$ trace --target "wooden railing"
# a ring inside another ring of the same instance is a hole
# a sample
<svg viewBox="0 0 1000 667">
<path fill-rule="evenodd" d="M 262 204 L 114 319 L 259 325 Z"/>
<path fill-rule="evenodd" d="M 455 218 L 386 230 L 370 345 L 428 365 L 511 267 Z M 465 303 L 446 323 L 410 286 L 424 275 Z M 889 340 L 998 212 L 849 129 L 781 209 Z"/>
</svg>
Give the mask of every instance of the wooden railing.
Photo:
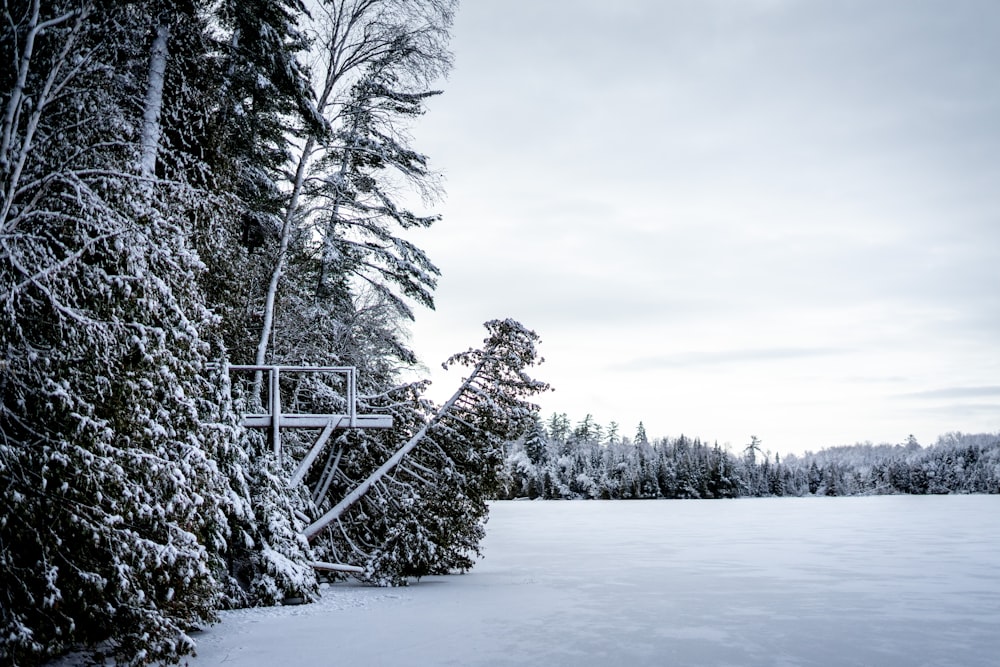
<svg viewBox="0 0 1000 667">
<path fill-rule="evenodd" d="M 229 371 L 268 373 L 267 413 L 245 413 L 242 424 L 247 427 L 270 429 L 275 454 L 280 454 L 280 428 L 319 428 L 323 429 L 346 428 L 392 428 L 392 417 L 387 415 L 357 413 L 357 373 L 355 367 L 266 365 L 228 365 Z M 341 375 L 345 376 L 345 413 L 335 414 L 314 414 L 284 413 L 282 407 L 280 384 L 281 373 L 321 373 Z"/>
</svg>

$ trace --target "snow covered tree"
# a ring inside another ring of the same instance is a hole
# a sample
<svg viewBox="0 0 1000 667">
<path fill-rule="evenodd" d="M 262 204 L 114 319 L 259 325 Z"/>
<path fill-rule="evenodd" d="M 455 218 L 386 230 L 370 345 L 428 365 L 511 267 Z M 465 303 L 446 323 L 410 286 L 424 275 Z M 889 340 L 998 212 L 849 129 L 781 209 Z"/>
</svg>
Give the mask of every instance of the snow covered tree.
<svg viewBox="0 0 1000 667">
<path fill-rule="evenodd" d="M 323 132 L 323 123 L 316 113 L 308 72 L 300 62 L 308 47 L 302 25 L 308 19 L 304 5 L 298 0 L 228 0 L 218 3 L 216 11 L 217 30 L 212 33 L 210 46 L 217 56 L 191 64 L 184 70 L 203 79 L 195 88 L 211 96 L 193 101 L 176 112 L 187 134 L 183 143 L 205 166 L 205 178 L 211 192 L 223 194 L 216 214 L 196 220 L 198 251 L 208 269 L 202 276 L 202 286 L 213 309 L 221 318 L 220 331 L 232 360 L 253 360 L 260 335 L 262 312 L 279 249 L 285 213 L 289 205 L 287 175 L 296 137 Z"/>
<path fill-rule="evenodd" d="M 307 14 L 298 0 L 231 0 L 204 7 L 212 18 L 212 26 L 192 34 L 191 45 L 171 57 L 167 81 L 172 93 L 165 108 L 164 137 L 173 163 L 185 168 L 184 177 L 197 185 L 206 202 L 205 211 L 188 218 L 196 248 L 206 267 L 199 277 L 205 300 L 219 319 L 210 334 L 220 340 L 230 359 L 253 353 L 259 326 L 258 304 L 264 301 L 273 252 L 289 197 L 282 185 L 295 134 L 321 131 L 322 123 L 316 114 L 306 71 L 297 60 L 307 46 L 298 24 Z M 230 465 L 219 464 L 243 510 L 229 515 L 232 538 L 226 551 L 224 580 L 225 606 L 274 604 L 288 597 L 308 598 L 317 592 L 316 575 L 308 564 L 313 559 L 297 516 L 308 506 L 305 498 L 287 490 L 287 473 L 259 434 L 241 431 Z M 228 410 L 246 410 L 246 405 L 228 406 Z"/>
<path fill-rule="evenodd" d="M 568 416 L 564 413 L 553 413 L 550 417 L 547 423 L 548 439 L 555 452 L 560 453 L 564 450 L 567 440 L 570 434 L 571 425 Z"/>
<path fill-rule="evenodd" d="M 747 444 L 744 450 L 744 454 L 749 463 L 755 464 L 757 455 L 762 454 L 761 442 L 757 436 L 751 436 L 751 442 Z"/>
<path fill-rule="evenodd" d="M 263 305 L 263 317 L 255 358 L 258 364 L 267 360 L 273 332 L 311 332 L 316 342 L 310 347 L 321 348 L 323 340 L 344 338 L 345 323 L 352 320 L 359 301 L 373 302 L 363 288 L 373 290 L 380 306 L 388 306 L 404 319 L 412 317 L 408 300 L 430 306 L 437 270 L 423 252 L 400 234 L 407 229 L 429 226 L 438 217 L 413 213 L 402 206 L 398 194 L 402 185 L 430 198 L 437 192 L 426 158 L 408 146 L 407 121 L 422 113 L 425 98 L 436 93 L 428 86 L 452 66 L 446 43 L 456 4 L 455 0 L 327 0 L 314 7 L 315 52 L 318 60 L 313 79 L 317 112 L 324 129 L 306 131 L 298 145 L 270 279 Z M 390 327 L 363 332 L 390 341 L 401 362 L 413 363 L 413 356 Z"/>
<path fill-rule="evenodd" d="M 531 462 L 535 465 L 540 465 L 545 463 L 548 458 L 548 450 L 547 439 L 544 427 L 537 415 L 532 420 L 527 432 L 524 443 L 524 450 Z"/>
<path fill-rule="evenodd" d="M 573 430 L 572 435 L 572 441 L 589 444 L 600 440 L 600 426 L 597 425 L 592 415 L 588 413 L 577 425 Z"/>
<path fill-rule="evenodd" d="M 423 252 L 403 236 L 407 230 L 429 226 L 438 216 L 413 213 L 403 206 L 401 193 L 407 189 L 431 200 L 438 190 L 426 158 L 409 147 L 408 122 L 422 113 L 425 100 L 435 93 L 429 85 L 448 70 L 452 59 L 446 43 L 456 3 L 451 0 L 331 0 L 310 5 L 312 16 L 305 20 L 314 58 L 309 103 L 283 113 L 300 118 L 288 147 L 291 158 L 283 187 L 281 204 L 269 218 L 259 248 L 252 248 L 250 259 L 257 292 L 246 294 L 251 313 L 259 314 L 252 354 L 256 364 L 271 361 L 358 367 L 360 391 L 388 402 L 401 429 L 425 419 L 426 406 L 416 397 L 417 387 L 395 387 L 400 369 L 417 361 L 405 341 L 402 323 L 413 316 L 411 303 L 431 306 L 437 270 Z M 337 470 L 351 473 L 374 468 L 397 443 L 385 440 L 385 434 L 345 434 L 331 445 L 350 443 Z M 288 379 L 290 391 L 301 409 L 323 404 L 334 391 L 322 377 Z M 359 523 L 347 533 L 370 554 L 375 544 L 365 536 L 372 530 Z M 314 493 L 334 482 L 320 471 L 309 481 Z M 234 310 L 232 334 L 255 320 Z M 385 497 L 401 522 L 406 515 L 393 494 Z M 230 344 L 236 359 L 250 351 L 248 346 Z M 292 450 L 302 445 L 295 434 L 285 440 Z M 396 484 L 392 492 L 405 494 L 406 487 Z M 309 500 L 321 503 L 326 491 Z M 258 268 L 268 267 L 261 280 Z"/>
<path fill-rule="evenodd" d="M 219 605 L 270 603 L 316 591 L 312 547 L 302 538 L 303 518 L 328 495 L 286 489 L 287 472 L 258 437 L 240 427 L 224 361 L 273 360 L 357 365 L 369 402 L 395 414 L 401 437 L 424 432 L 421 447 L 345 516 L 329 544 L 361 554 L 371 577 L 379 581 L 470 566 L 485 521 L 485 502 L 502 484 L 503 443 L 521 426 L 526 396 L 539 387 L 517 374 L 533 360 L 532 335 L 513 323 L 491 323 L 489 345 L 459 358 L 476 366 L 457 401 L 436 417 L 416 386 L 394 387 L 399 367 L 415 362 L 401 327 L 414 303 L 429 306 L 438 270 L 406 234 L 437 219 L 408 209 L 401 185 L 431 201 L 438 186 L 424 156 L 411 148 L 406 124 L 423 112 L 433 82 L 451 67 L 447 41 L 455 0 L 326 0 L 306 6 L 301 0 L 158 0 L 143 3 L 100 0 L 10 0 L 0 12 L 0 260 L 0 491 L 5 501 L 0 523 L 0 644 L 1 660 L 31 665 L 77 645 L 102 644 L 122 665 L 175 660 L 193 647 L 186 630 L 210 619 Z M 355 479 L 371 472 L 399 445 L 386 434 L 347 433 L 338 442 L 356 444 L 339 468 Z M 304 406 L 329 404 L 333 388 L 322 382 L 297 381 L 295 396 Z M 300 65 L 307 52 L 318 57 L 315 74 Z"/>
<path fill-rule="evenodd" d="M 0 655 L 29 665 L 79 644 L 103 643 L 124 665 L 174 659 L 193 648 L 187 629 L 212 618 L 219 597 L 213 557 L 224 548 L 227 531 L 227 483 L 213 459 L 232 445 L 232 430 L 202 428 L 202 417 L 214 412 L 206 362 L 215 354 L 200 336 L 213 323 L 197 288 L 200 264 L 187 236 L 185 216 L 199 205 L 185 183 L 157 178 L 163 93 L 163 51 L 168 27 L 193 25 L 193 17 L 133 4 L 35 1 L 5 4 L 1 39 L 4 62 L 13 63 L 13 86 L 3 88 L 4 127 L 0 164 L 0 292 L 3 296 L 0 348 L 4 350 L 0 431 L 0 491 L 6 504 L 0 524 L 0 560 L 5 573 L 0 608 Z"/>
<path fill-rule="evenodd" d="M 4 4 L 0 56 L 13 66 L 2 73 L 3 138 L 0 153 L 0 261 L 2 379 L 0 383 L 0 491 L 6 502 L 0 522 L 0 564 L 5 572 L 0 609 L 0 656 L 28 665 L 77 645 L 103 644 L 123 665 L 174 659 L 193 648 L 187 629 L 212 618 L 223 594 L 239 590 L 231 538 L 255 561 L 257 600 L 316 586 L 311 571 L 299 578 L 286 553 L 306 562 L 308 549 L 295 527 L 276 520 L 291 515 L 282 482 L 248 454 L 231 410 L 224 405 L 225 380 L 206 365 L 224 354 L 223 340 L 203 289 L 205 272 L 197 250 L 210 248 L 214 221 L 225 215 L 227 196 L 214 191 L 206 128 L 212 107 L 204 101 L 221 81 L 213 76 L 212 20 L 208 4 L 186 2 L 122 3 L 33 1 Z M 270 493 L 283 508 L 264 517 L 250 499 Z"/>
<path fill-rule="evenodd" d="M 613 421 L 608 424 L 606 435 L 605 433 L 606 440 L 608 444 L 614 444 L 618 442 L 619 438 L 619 432 L 620 426 L 617 421 Z"/>
<path fill-rule="evenodd" d="M 487 503 L 504 487 L 504 443 L 523 434 L 538 408 L 525 399 L 548 388 L 528 375 L 526 370 L 540 361 L 536 349 L 537 335 L 511 319 L 486 322 L 489 334 L 482 347 L 453 356 L 448 363 L 466 366 L 470 372 L 452 398 L 427 418 L 428 404 L 420 398 L 420 384 L 400 388 L 384 396 L 398 424 L 390 433 L 349 433 L 337 477 L 322 508 L 330 507 L 305 533 L 316 541 L 316 549 L 328 553 L 332 559 L 361 564 L 370 580 L 379 583 L 402 583 L 409 577 L 468 570 L 478 554 L 488 510 Z"/>
</svg>

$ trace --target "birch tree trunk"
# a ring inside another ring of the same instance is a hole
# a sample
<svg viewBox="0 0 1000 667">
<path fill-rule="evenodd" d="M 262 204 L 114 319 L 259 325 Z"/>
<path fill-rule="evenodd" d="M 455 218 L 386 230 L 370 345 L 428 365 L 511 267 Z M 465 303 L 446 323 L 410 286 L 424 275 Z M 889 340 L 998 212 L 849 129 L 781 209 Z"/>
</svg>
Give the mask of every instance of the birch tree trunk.
<svg viewBox="0 0 1000 667">
<path fill-rule="evenodd" d="M 77 10 L 40 22 L 40 0 L 34 0 L 20 57 L 16 65 L 17 78 L 9 97 L 4 114 L 2 131 L 0 135 L 0 177 L 2 181 L 0 196 L 0 224 L 4 230 L 8 230 L 8 220 L 24 167 L 33 149 L 34 135 L 47 105 L 52 97 L 75 75 L 79 67 L 69 67 L 69 55 L 74 47 L 81 28 L 91 9 L 91 4 L 87 3 Z M 48 29 L 67 22 L 75 17 L 77 21 L 46 75 L 40 88 L 33 95 L 25 93 L 37 37 Z M 31 109 L 23 131 L 20 126 L 22 113 Z M 8 9 L 5 18 L 13 25 L 13 18 Z"/>
<path fill-rule="evenodd" d="M 308 168 L 310 157 L 317 144 L 316 135 L 309 135 L 300 154 L 287 207 L 282 218 L 278 251 L 265 298 L 263 320 L 255 357 L 255 365 L 263 365 L 266 361 L 268 348 L 273 330 L 277 294 L 284 270 L 293 223 L 297 213 L 303 186 Z M 316 108 L 317 114 L 322 116 L 328 106 L 340 73 L 335 66 L 335 59 L 328 62 L 324 78 L 324 87 Z M 259 372 L 255 380 L 255 395 L 259 395 L 262 377 Z"/>
<path fill-rule="evenodd" d="M 140 175 L 149 182 L 155 178 L 155 169 L 162 131 L 160 120 L 162 110 L 164 83 L 168 53 L 169 27 L 162 19 L 157 26 L 151 52 L 148 78 L 144 105 L 141 138 Z"/>
<path fill-rule="evenodd" d="M 263 320 L 254 363 L 262 366 L 266 361 L 267 350 L 274 324 L 274 314 L 277 294 L 284 268 L 293 221 L 298 208 L 298 203 L 304 181 L 310 155 L 315 144 L 315 139 L 311 136 L 306 142 L 299 160 L 289 202 L 283 217 L 278 250 L 265 298 Z"/>
</svg>

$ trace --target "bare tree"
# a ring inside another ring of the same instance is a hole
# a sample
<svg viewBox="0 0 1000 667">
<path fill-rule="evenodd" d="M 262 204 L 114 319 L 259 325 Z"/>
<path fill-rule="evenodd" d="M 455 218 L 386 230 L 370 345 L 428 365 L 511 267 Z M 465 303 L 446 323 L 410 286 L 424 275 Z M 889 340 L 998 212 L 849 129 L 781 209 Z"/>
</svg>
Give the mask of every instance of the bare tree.
<svg viewBox="0 0 1000 667">
<path fill-rule="evenodd" d="M 296 251 L 316 266 L 314 299 L 343 303 L 352 301 L 351 276 L 370 285 L 404 317 L 412 317 L 406 301 L 407 297 L 430 306 L 437 270 L 423 253 L 396 233 L 402 228 L 431 225 L 437 216 L 418 216 L 399 206 L 391 192 L 400 179 L 428 196 L 436 191 L 432 175 L 426 167 L 426 158 L 406 146 L 406 120 L 420 114 L 431 83 L 449 70 L 452 56 L 447 48 L 448 34 L 457 2 L 453 0 L 327 0 L 315 10 L 313 63 L 316 110 L 322 121 L 321 130 L 306 133 L 297 151 L 264 305 L 255 363 L 265 363 L 271 344 L 280 292 L 291 246 L 298 239 Z"/>
</svg>

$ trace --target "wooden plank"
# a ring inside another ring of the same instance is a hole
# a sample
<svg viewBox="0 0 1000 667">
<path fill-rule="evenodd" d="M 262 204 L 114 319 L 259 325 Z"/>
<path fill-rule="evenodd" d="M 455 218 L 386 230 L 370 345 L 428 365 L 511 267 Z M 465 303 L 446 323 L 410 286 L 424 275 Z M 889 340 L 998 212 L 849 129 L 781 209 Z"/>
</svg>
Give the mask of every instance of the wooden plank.
<svg viewBox="0 0 1000 667">
<path fill-rule="evenodd" d="M 339 423 L 335 428 L 348 428 L 349 415 L 297 414 L 283 414 L 280 418 L 279 428 L 313 428 L 320 429 L 325 428 L 331 419 L 338 419 Z M 392 427 L 393 423 L 392 417 L 388 415 L 359 415 L 355 419 L 355 428 L 376 428 L 387 429 Z M 249 428 L 272 428 L 273 421 L 270 414 L 250 414 L 243 417 L 242 425 Z"/>
<path fill-rule="evenodd" d="M 226 366 L 229 370 L 246 371 L 260 371 L 269 370 L 277 368 L 281 371 L 296 372 L 319 372 L 338 373 L 342 374 L 355 372 L 355 367 L 351 366 L 305 366 L 301 365 L 297 366 L 293 365 L 250 365 L 230 364 Z"/>
<path fill-rule="evenodd" d="M 314 504 L 318 506 L 323 498 L 325 498 L 331 484 L 336 475 L 343 452 L 343 448 L 338 448 L 334 456 L 329 459 L 321 480 L 321 485 L 317 488 L 312 497 Z"/>
<path fill-rule="evenodd" d="M 300 463 L 288 484 L 290 488 L 294 487 L 301 482 L 311 466 L 330 437 L 335 427 L 344 419 L 340 417 L 331 417 L 314 445 Z"/>
<path fill-rule="evenodd" d="M 363 574 L 366 570 L 362 567 L 338 563 L 322 562 L 317 561 L 309 563 L 314 569 Z"/>
</svg>

